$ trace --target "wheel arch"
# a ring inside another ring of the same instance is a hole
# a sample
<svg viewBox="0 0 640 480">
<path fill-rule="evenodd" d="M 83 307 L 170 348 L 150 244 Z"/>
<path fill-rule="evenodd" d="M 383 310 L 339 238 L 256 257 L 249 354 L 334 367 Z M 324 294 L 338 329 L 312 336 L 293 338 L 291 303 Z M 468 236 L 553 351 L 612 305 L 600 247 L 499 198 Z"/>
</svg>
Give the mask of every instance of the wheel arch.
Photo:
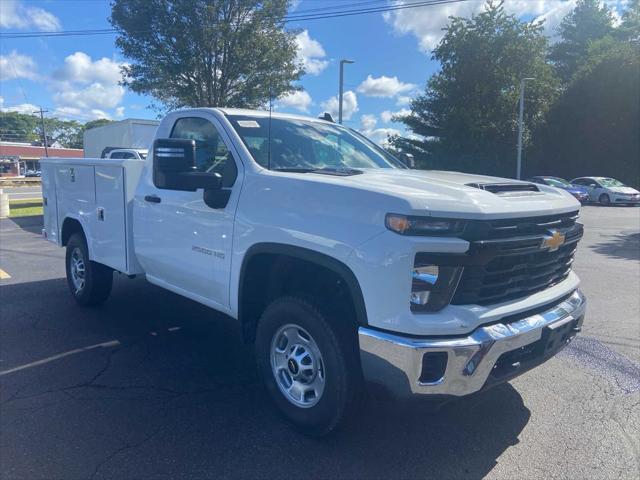
<svg viewBox="0 0 640 480">
<path fill-rule="evenodd" d="M 87 237 L 84 228 L 81 222 L 76 218 L 67 216 L 64 220 L 61 229 L 60 236 L 61 242 L 61 246 L 66 246 L 70 238 L 73 234 L 78 232 L 82 233 L 86 241 Z"/>
<path fill-rule="evenodd" d="M 368 325 L 365 302 L 359 282 L 351 269 L 341 261 L 326 254 L 305 248 L 287 244 L 271 243 L 259 243 L 250 247 L 244 255 L 240 271 L 238 291 L 238 315 L 244 340 L 249 342 L 253 340 L 259 314 L 251 301 L 250 296 L 254 293 L 255 285 L 250 282 L 265 281 L 265 276 L 260 279 L 250 278 L 257 270 L 262 275 L 266 275 L 267 283 L 262 293 L 264 301 L 272 300 L 281 286 L 278 282 L 291 273 L 290 269 L 303 265 L 318 274 L 334 275 L 336 279 L 344 285 L 344 290 L 348 294 L 353 310 L 353 315 L 357 325 Z"/>
</svg>

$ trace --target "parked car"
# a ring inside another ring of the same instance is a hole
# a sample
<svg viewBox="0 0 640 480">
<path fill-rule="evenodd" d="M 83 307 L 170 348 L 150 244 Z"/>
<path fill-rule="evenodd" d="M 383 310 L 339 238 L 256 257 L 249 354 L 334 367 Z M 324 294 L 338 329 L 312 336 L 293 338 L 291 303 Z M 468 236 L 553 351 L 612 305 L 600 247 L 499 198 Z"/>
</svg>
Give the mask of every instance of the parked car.
<svg viewBox="0 0 640 480">
<path fill-rule="evenodd" d="M 412 170 L 358 133 L 329 121 L 288 114 L 221 108 L 199 108 L 169 113 L 161 122 L 147 160 L 90 158 L 43 159 L 44 237 L 66 248 L 67 283 L 72 296 L 82 307 L 104 303 L 111 291 L 113 272 L 145 276 L 149 282 L 221 311 L 237 321 L 245 342 L 253 343 L 259 372 L 274 403 L 290 421 L 314 436 L 328 433 L 356 412 L 357 400 L 367 383 L 401 398 L 448 398 L 465 396 L 509 380 L 554 356 L 580 331 L 587 304 L 571 266 L 584 227 L 577 221 L 580 205 L 572 196 L 556 188 L 506 179 L 455 172 Z"/>
<path fill-rule="evenodd" d="M 535 176 L 528 179 L 531 182 L 550 186 L 560 188 L 569 192 L 579 201 L 583 204 L 587 203 L 589 199 L 588 191 L 586 187 L 578 185 L 573 185 L 563 178 L 552 176 Z"/>
<path fill-rule="evenodd" d="M 585 187 L 588 191 L 590 201 L 597 202 L 603 205 L 618 204 L 626 204 L 635 205 L 640 204 L 640 191 L 628 186 L 616 179 L 607 177 L 580 177 L 571 181 L 572 184 Z"/>
<path fill-rule="evenodd" d="M 25 173 L 25 177 L 40 177 L 41 175 L 41 171 L 39 170 L 29 170 Z"/>
</svg>

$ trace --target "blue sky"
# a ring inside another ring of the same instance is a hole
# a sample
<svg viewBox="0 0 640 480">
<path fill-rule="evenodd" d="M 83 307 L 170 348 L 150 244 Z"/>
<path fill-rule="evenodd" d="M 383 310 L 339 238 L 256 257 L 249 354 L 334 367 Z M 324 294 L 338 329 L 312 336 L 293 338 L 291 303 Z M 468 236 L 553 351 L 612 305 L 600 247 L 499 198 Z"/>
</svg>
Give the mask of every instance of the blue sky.
<svg viewBox="0 0 640 480">
<path fill-rule="evenodd" d="M 345 68 L 345 123 L 364 132 L 377 141 L 383 141 L 387 135 L 403 128 L 391 120 L 391 115 L 407 108 L 409 99 L 422 91 L 426 80 L 439 66 L 430 59 L 430 51 L 438 42 L 449 15 L 468 16 L 482 8 L 482 0 L 471 0 L 466 2 L 401 10 L 384 14 L 379 13 L 288 24 L 303 31 L 298 35 L 299 53 L 309 72 L 300 82 L 305 91 L 283 99 L 278 106 L 279 110 L 317 115 L 326 110 L 335 111 L 340 58 L 350 58 L 357 62 Z M 41 106 L 59 117 L 84 121 L 96 118 L 156 118 L 157 112 L 149 108 L 152 99 L 132 93 L 118 85 L 120 64 L 126 61 L 114 46 L 114 34 L 76 37 L 8 39 L 0 40 L 0 109 L 27 112 Z M 110 13 L 109 0 L 0 0 L 0 26 L 3 32 L 57 31 L 110 28 L 107 19 Z M 551 36 L 561 20 L 572 8 L 575 0 L 506 0 L 506 9 L 524 19 L 546 18 L 546 30 Z M 296 12 L 328 6 L 348 7 L 359 0 L 300 0 L 292 7 Z M 627 0 L 606 1 L 615 9 L 622 11 Z M 417 0 L 387 0 L 387 3 L 410 3 Z"/>
</svg>

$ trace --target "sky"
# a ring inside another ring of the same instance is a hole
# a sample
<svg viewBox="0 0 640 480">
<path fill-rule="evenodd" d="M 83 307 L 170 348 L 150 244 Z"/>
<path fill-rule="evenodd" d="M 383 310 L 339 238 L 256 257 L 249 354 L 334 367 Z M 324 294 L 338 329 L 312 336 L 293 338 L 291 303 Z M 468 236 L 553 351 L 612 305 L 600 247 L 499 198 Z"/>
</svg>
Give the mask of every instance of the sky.
<svg viewBox="0 0 640 480">
<path fill-rule="evenodd" d="M 345 66 L 344 124 L 359 130 L 377 142 L 383 142 L 388 134 L 403 133 L 401 124 L 393 122 L 393 114 L 406 112 L 410 99 L 423 91 L 426 81 L 439 68 L 430 53 L 442 37 L 449 16 L 470 16 L 483 8 L 484 0 L 469 0 L 464 2 L 405 9 L 382 13 L 289 23 L 288 28 L 297 29 L 298 55 L 308 71 L 298 84 L 304 89 L 279 100 L 275 107 L 280 111 L 316 116 L 328 110 L 337 118 L 337 96 L 340 59 L 350 59 L 356 62 Z M 149 107 L 154 99 L 133 93 L 120 85 L 120 66 L 127 61 L 115 47 L 115 35 L 78 36 L 0 39 L 0 110 L 29 113 L 41 107 L 50 115 L 83 122 L 98 118 L 157 118 L 159 112 Z M 110 0 L 0 0 L 0 29 L 3 33 L 64 31 L 109 28 Z M 575 0 L 506 0 L 505 9 L 524 20 L 545 19 L 545 32 L 553 39 L 558 25 L 575 4 Z M 297 14 L 314 8 L 336 6 L 346 9 L 363 0 L 294 0 L 290 11 Z M 411 3 L 417 0 L 381 0 L 365 2 L 371 6 Z M 618 17 L 627 0 L 605 0 Z"/>
</svg>

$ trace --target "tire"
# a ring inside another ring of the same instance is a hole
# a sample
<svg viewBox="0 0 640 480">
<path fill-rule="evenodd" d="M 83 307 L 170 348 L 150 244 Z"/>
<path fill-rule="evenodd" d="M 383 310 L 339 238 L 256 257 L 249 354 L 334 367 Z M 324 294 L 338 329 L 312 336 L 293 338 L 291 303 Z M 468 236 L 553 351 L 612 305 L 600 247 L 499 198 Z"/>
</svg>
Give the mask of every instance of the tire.
<svg viewBox="0 0 640 480">
<path fill-rule="evenodd" d="M 74 233 L 67 242 L 66 255 L 66 268 L 67 284 L 72 295 L 78 304 L 82 306 L 93 306 L 101 304 L 106 301 L 111 292 L 113 279 L 113 270 L 99 263 L 89 260 L 88 249 L 84 235 L 80 233 Z"/>
<path fill-rule="evenodd" d="M 357 342 L 353 331 L 348 325 L 356 325 L 343 317 L 340 322 L 326 316 L 309 301 L 297 297 L 281 297 L 267 307 L 259 320 L 256 335 L 256 357 L 259 372 L 275 404 L 288 420 L 304 433 L 313 436 L 323 436 L 341 426 L 360 398 L 361 380 Z M 291 393 L 287 393 L 286 387 L 291 384 Z"/>
<path fill-rule="evenodd" d="M 611 204 L 611 202 L 610 198 L 608 194 L 602 193 L 599 198 L 599 203 L 604 206 L 607 206 Z"/>
</svg>

